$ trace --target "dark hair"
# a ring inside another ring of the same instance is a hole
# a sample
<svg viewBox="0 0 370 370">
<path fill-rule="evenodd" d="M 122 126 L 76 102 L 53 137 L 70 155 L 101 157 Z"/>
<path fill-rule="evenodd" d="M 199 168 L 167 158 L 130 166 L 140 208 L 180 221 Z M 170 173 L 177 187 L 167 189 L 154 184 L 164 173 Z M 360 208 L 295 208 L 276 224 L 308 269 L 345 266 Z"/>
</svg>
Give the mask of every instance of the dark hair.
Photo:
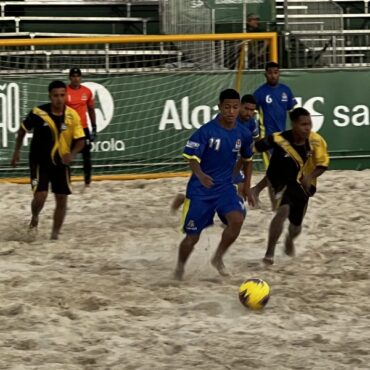
<svg viewBox="0 0 370 370">
<path fill-rule="evenodd" d="M 296 108 L 289 113 L 290 119 L 292 122 L 296 122 L 297 121 L 299 117 L 304 116 L 310 116 L 310 115 L 309 111 L 304 108 L 300 107 Z"/>
<path fill-rule="evenodd" d="M 240 96 L 238 92 L 236 90 L 232 89 L 226 89 L 221 92 L 219 98 L 219 102 L 221 103 L 226 99 L 236 99 L 240 100 Z"/>
<path fill-rule="evenodd" d="M 52 81 L 49 85 L 48 88 L 49 94 L 53 89 L 62 88 L 66 88 L 66 84 L 63 82 L 58 80 L 54 80 L 56 81 Z"/>
<path fill-rule="evenodd" d="M 76 76 L 81 76 L 82 74 L 80 69 L 76 67 L 72 68 L 71 68 L 69 72 L 69 76 L 78 75 Z"/>
<path fill-rule="evenodd" d="M 278 69 L 280 68 L 278 63 L 274 62 L 269 62 L 267 63 L 266 63 L 265 67 L 265 71 L 266 71 L 270 68 L 278 68 Z"/>
<path fill-rule="evenodd" d="M 252 104 L 256 105 L 256 101 L 254 96 L 250 94 L 245 94 L 247 95 L 242 96 L 241 100 L 241 104 L 249 103 Z"/>
</svg>

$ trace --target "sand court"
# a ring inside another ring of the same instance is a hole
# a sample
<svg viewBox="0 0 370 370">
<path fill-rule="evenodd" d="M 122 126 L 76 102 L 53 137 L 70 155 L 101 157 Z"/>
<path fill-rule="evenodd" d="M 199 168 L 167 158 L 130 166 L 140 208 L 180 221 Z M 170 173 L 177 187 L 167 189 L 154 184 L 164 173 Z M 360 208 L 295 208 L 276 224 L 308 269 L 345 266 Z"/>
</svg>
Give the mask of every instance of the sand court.
<svg viewBox="0 0 370 370">
<path fill-rule="evenodd" d="M 362 171 L 329 171 L 320 178 L 317 194 L 310 201 L 303 231 L 296 244 L 297 256 L 292 259 L 283 255 L 282 239 L 277 247 L 275 264 L 267 269 L 260 263 L 265 251 L 268 225 L 272 217 L 266 191 L 262 195 L 262 209 L 249 211 L 241 235 L 225 257 L 225 263 L 232 277 L 221 278 L 209 262 L 222 232 L 219 222 L 205 231 L 187 265 L 183 283 L 172 280 L 178 245 L 182 238 L 178 225 L 180 214 L 171 215 L 169 207 L 175 193 L 185 191 L 186 179 L 139 180 L 124 182 L 95 182 L 87 192 L 81 194 L 82 183 L 75 184 L 75 193 L 70 197 L 65 225 L 58 241 L 49 241 L 54 201 L 51 194 L 41 215 L 38 236 L 30 236 L 26 231 L 30 215 L 31 192 L 29 185 L 1 184 L 0 255 L 0 369 L 80 370 L 101 369 L 107 370 L 244 369 L 370 369 L 370 253 L 369 249 L 370 215 L 369 189 L 370 170 Z M 264 312 L 251 312 L 244 308 L 238 301 L 238 287 L 243 280 L 252 277 L 264 278 L 271 286 L 271 298 Z"/>
</svg>

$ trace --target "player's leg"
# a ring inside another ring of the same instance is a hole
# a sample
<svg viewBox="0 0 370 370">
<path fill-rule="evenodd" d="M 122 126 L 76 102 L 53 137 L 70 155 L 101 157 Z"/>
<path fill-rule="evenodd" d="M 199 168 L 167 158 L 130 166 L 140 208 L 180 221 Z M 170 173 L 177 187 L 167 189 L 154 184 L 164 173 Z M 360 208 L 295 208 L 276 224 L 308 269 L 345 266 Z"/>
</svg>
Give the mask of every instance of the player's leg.
<svg viewBox="0 0 370 370">
<path fill-rule="evenodd" d="M 175 197 L 171 205 L 171 211 L 174 213 L 182 206 L 185 201 L 186 196 L 182 193 L 178 193 Z"/>
<path fill-rule="evenodd" d="M 286 236 L 285 243 L 285 254 L 292 257 L 295 255 L 295 251 L 294 240 L 300 235 L 302 228 L 302 223 L 307 209 L 308 203 L 308 197 L 302 194 L 302 197 L 292 201 L 289 217 L 290 224 L 289 225 L 288 232 Z"/>
<path fill-rule="evenodd" d="M 284 204 L 277 208 L 276 212 L 270 224 L 269 230 L 268 241 L 267 249 L 263 261 L 266 264 L 274 264 L 274 258 L 275 248 L 278 241 L 282 233 L 285 220 L 289 217 L 289 211 L 290 207 L 289 204 Z"/>
<path fill-rule="evenodd" d="M 67 197 L 69 197 L 65 194 L 55 194 L 56 207 L 55 207 L 53 219 L 53 223 L 51 237 L 52 240 L 57 240 L 62 226 L 65 218 L 67 206 Z"/>
<path fill-rule="evenodd" d="M 82 151 L 83 160 L 83 164 L 84 180 L 86 186 L 89 186 L 91 182 L 92 163 L 91 160 L 91 149 L 90 132 L 88 128 L 84 128 L 85 138 L 85 145 Z"/>
<path fill-rule="evenodd" d="M 289 226 L 288 230 L 288 234 L 286 235 L 285 244 L 285 254 L 291 257 L 295 257 L 295 252 L 294 239 L 299 236 L 300 232 L 301 234 L 302 227 L 301 225 L 297 226 L 290 223 Z"/>
<path fill-rule="evenodd" d="M 260 203 L 259 196 L 261 192 L 267 185 L 267 178 L 265 175 L 255 186 L 251 188 L 252 197 L 253 197 L 255 205 L 255 208 L 258 208 Z"/>
<path fill-rule="evenodd" d="M 70 175 L 70 171 L 68 166 L 59 165 L 52 168 L 50 178 L 52 186 L 52 190 L 55 195 L 55 200 L 56 204 L 54 212 L 51 239 L 55 240 L 58 239 L 59 234 L 65 218 L 67 207 L 67 196 L 71 194 Z"/>
<path fill-rule="evenodd" d="M 31 204 L 31 211 L 32 215 L 29 227 L 30 229 L 35 228 L 37 228 L 39 220 L 39 215 L 41 212 L 44 206 L 48 193 L 47 191 L 36 191 L 34 194 Z"/>
<path fill-rule="evenodd" d="M 185 269 L 185 265 L 193 250 L 195 245 L 199 240 L 200 236 L 200 234 L 187 234 L 180 244 L 179 247 L 178 261 L 176 266 L 175 273 L 175 278 L 179 280 L 182 280 L 184 273 Z"/>
<path fill-rule="evenodd" d="M 182 241 L 179 246 L 178 262 L 175 271 L 175 278 L 181 281 L 185 270 L 185 265 L 193 250 L 195 245 L 198 241 L 201 233 L 203 229 L 213 224 L 213 221 L 215 205 L 213 201 L 205 201 L 196 198 L 191 200 L 186 198 L 183 205 L 182 222 L 182 230 L 186 233 L 186 237 Z"/>
<path fill-rule="evenodd" d="M 255 205 L 255 208 L 258 208 L 260 203 L 259 196 L 262 190 L 268 186 L 268 180 L 266 176 L 264 176 L 255 186 L 251 188 L 252 197 L 253 197 Z M 270 152 L 264 152 L 263 154 L 262 152 L 262 157 L 265 169 L 267 170 L 267 169 L 269 165 L 271 154 Z"/>
<path fill-rule="evenodd" d="M 239 235 L 244 219 L 244 217 L 242 213 L 238 211 L 232 211 L 225 215 L 227 222 L 227 226 L 224 230 L 222 234 L 221 240 L 218 246 L 214 256 L 211 261 L 212 264 L 218 271 L 222 276 L 227 276 L 228 274 L 225 269 L 223 261 L 223 257 L 227 250 L 232 245 Z"/>
<path fill-rule="evenodd" d="M 222 234 L 221 240 L 211 261 L 212 265 L 217 269 L 220 274 L 224 276 L 228 275 L 223 262 L 223 256 L 239 235 L 245 216 L 245 208 L 243 199 L 238 196 L 235 188 L 228 192 L 224 193 L 218 205 L 217 210 L 219 216 L 221 220 L 226 219 L 226 223 L 227 225 Z"/>
<path fill-rule="evenodd" d="M 31 184 L 33 192 L 33 198 L 31 202 L 31 211 L 32 217 L 29 225 L 30 229 L 37 228 L 39 220 L 39 216 L 44 206 L 48 194 L 49 178 L 46 166 L 34 162 L 30 162 L 30 170 Z"/>
</svg>

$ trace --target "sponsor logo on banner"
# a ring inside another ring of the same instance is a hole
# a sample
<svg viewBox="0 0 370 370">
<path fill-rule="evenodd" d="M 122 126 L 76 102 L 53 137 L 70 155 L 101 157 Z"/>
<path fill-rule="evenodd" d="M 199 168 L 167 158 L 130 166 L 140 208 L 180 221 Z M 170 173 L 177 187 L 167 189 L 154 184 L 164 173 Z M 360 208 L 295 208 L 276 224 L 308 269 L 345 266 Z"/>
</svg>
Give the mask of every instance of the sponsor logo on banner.
<svg viewBox="0 0 370 370">
<path fill-rule="evenodd" d="M 161 131 L 169 129 L 182 130 L 191 130 L 200 128 L 202 124 L 206 123 L 219 112 L 218 106 L 198 105 L 191 109 L 190 100 L 190 96 L 184 96 L 177 105 L 175 100 L 165 100 L 158 129 Z M 343 105 L 338 105 L 333 108 L 333 123 L 335 127 L 343 128 L 351 125 L 357 127 L 370 125 L 370 110 L 368 106 L 364 105 L 357 105 L 350 107 Z M 325 115 L 321 112 L 325 112 L 325 98 L 321 96 L 313 96 L 304 101 L 301 97 L 296 97 L 298 105 L 303 107 L 309 111 L 311 115 L 313 126 L 313 131 L 317 132 L 323 127 L 325 120 Z M 266 95 L 266 102 L 271 104 L 272 100 L 270 95 Z M 327 124 L 331 124 L 329 121 Z"/>
<path fill-rule="evenodd" d="M 10 82 L 12 83 L 8 83 L 0 84 L 0 128 L 1 132 L 0 139 L 0 146 L 3 148 L 8 148 L 10 143 L 14 142 L 14 135 L 18 132 L 20 125 L 20 87 L 18 83 Z"/>
<path fill-rule="evenodd" d="M 204 6 L 204 1 L 200 0 L 191 0 L 190 7 L 190 8 L 194 9 L 199 8 Z"/>
<path fill-rule="evenodd" d="M 97 128 L 97 132 L 103 131 L 110 123 L 114 115 L 114 101 L 112 96 L 108 90 L 102 85 L 98 83 L 92 82 L 84 82 L 83 85 L 87 87 L 92 91 L 95 102 L 95 109 Z"/>
<path fill-rule="evenodd" d="M 111 122 L 114 116 L 114 101 L 112 96 L 108 89 L 104 86 L 98 83 L 94 82 L 84 82 L 83 85 L 87 87 L 92 91 L 95 103 L 95 110 L 97 129 L 98 133 L 103 131 Z M 125 142 L 122 140 L 118 140 L 113 137 L 105 141 L 98 140 L 91 143 L 92 148 L 91 151 L 94 152 L 100 152 L 123 151 L 126 149 Z"/>
</svg>

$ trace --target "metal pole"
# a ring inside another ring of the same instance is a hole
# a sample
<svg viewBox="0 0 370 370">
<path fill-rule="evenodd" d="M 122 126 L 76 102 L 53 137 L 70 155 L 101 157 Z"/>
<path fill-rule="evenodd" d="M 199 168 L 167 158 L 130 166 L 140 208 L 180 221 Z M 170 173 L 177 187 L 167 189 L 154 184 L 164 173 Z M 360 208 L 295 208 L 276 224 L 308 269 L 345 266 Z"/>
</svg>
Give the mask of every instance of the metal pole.
<svg viewBox="0 0 370 370">
<path fill-rule="evenodd" d="M 211 12 L 211 24 L 212 22 L 211 29 L 213 31 L 211 31 L 214 35 L 216 32 L 216 24 L 215 24 L 216 22 L 215 9 L 212 9 Z"/>
<path fill-rule="evenodd" d="M 216 57 L 215 53 L 216 53 L 215 41 L 212 41 L 211 45 L 212 61 L 212 68 L 215 69 L 216 69 Z M 216 24 L 215 17 L 215 9 L 212 9 L 211 14 L 211 31 L 214 35 L 216 31 L 216 29 L 215 22 Z"/>
<path fill-rule="evenodd" d="M 106 72 L 109 73 L 110 64 L 109 61 L 109 44 L 107 44 L 109 43 L 105 44 L 105 64 Z"/>
<path fill-rule="evenodd" d="M 246 32 L 247 30 L 246 26 L 247 20 L 247 7 L 246 0 L 243 3 L 243 19 L 242 32 Z"/>
<path fill-rule="evenodd" d="M 284 0 L 284 30 L 287 31 L 289 27 L 288 10 L 288 0 Z"/>
<path fill-rule="evenodd" d="M 336 37 L 334 34 L 332 37 L 333 56 L 333 58 L 335 66 L 338 66 L 337 56 L 336 41 Z"/>
</svg>

